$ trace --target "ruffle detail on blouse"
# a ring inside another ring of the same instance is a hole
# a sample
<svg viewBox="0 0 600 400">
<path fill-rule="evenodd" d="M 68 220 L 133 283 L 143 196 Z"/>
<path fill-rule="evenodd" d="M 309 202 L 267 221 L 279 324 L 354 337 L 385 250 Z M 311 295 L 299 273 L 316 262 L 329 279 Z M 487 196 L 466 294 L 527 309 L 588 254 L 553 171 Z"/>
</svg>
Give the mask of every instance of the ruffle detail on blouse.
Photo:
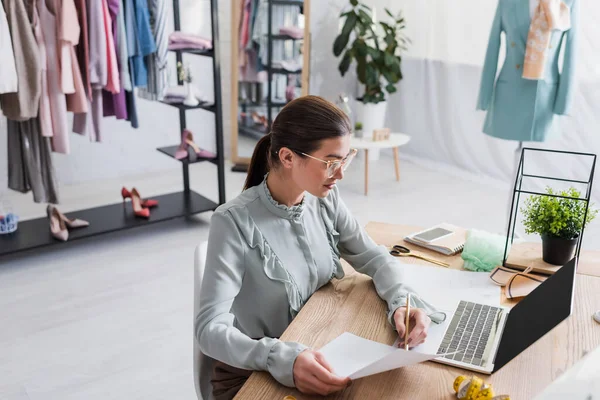
<svg viewBox="0 0 600 400">
<path fill-rule="evenodd" d="M 236 221 L 242 235 L 250 248 L 259 250 L 261 258 L 263 261 L 263 269 L 267 277 L 271 280 L 284 283 L 290 307 L 290 312 L 293 319 L 296 316 L 305 303 L 300 294 L 299 288 L 292 276 L 283 265 L 282 263 L 260 231 L 251 216 L 237 208 L 231 208 L 230 212 L 232 216 Z"/>
<path fill-rule="evenodd" d="M 305 198 L 303 198 L 300 204 L 289 207 L 278 202 L 273 198 L 267 185 L 267 174 L 261 185 L 262 190 L 261 191 L 266 201 L 266 205 L 277 215 L 284 218 L 291 219 L 299 219 L 302 215 L 304 208 Z"/>
</svg>

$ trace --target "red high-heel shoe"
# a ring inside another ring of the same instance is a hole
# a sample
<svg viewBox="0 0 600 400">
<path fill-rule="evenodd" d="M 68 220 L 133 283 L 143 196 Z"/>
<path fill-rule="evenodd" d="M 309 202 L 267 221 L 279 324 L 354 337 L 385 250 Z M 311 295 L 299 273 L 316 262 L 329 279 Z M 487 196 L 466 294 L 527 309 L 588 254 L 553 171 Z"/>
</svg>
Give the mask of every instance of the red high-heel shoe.
<svg viewBox="0 0 600 400">
<path fill-rule="evenodd" d="M 149 209 L 142 206 L 142 202 L 141 197 L 138 192 L 137 189 L 133 188 L 129 194 L 130 194 L 131 201 L 135 216 L 139 217 L 148 218 L 149 218 L 150 214 L 150 213 Z"/>
<path fill-rule="evenodd" d="M 158 205 L 158 201 L 153 199 L 141 199 L 141 203 L 142 207 L 150 208 L 155 207 Z M 131 198 L 131 193 L 124 187 L 123 186 L 121 193 L 124 202 L 127 198 Z"/>
</svg>

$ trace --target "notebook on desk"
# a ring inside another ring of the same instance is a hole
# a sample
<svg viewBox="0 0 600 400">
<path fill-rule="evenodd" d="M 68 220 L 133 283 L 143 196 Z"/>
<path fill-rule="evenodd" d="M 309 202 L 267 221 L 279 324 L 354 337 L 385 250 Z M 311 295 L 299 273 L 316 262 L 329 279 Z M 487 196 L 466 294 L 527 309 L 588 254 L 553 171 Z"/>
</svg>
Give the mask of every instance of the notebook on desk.
<svg viewBox="0 0 600 400">
<path fill-rule="evenodd" d="M 446 255 L 453 255 L 463 251 L 467 234 L 467 230 L 447 223 L 443 223 L 433 227 L 417 232 L 410 234 L 403 239 L 408 242 L 437 252 Z"/>
</svg>

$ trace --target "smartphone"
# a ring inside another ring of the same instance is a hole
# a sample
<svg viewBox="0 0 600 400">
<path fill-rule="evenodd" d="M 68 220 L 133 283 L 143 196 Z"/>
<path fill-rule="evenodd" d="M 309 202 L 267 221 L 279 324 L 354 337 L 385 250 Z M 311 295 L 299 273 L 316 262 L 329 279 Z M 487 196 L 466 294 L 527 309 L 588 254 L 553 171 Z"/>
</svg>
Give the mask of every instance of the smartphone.
<svg viewBox="0 0 600 400">
<path fill-rule="evenodd" d="M 454 233 L 454 232 L 440 227 L 436 227 L 422 232 L 418 234 L 413 237 L 415 239 L 423 242 L 430 243 L 434 241 L 450 235 Z"/>
</svg>

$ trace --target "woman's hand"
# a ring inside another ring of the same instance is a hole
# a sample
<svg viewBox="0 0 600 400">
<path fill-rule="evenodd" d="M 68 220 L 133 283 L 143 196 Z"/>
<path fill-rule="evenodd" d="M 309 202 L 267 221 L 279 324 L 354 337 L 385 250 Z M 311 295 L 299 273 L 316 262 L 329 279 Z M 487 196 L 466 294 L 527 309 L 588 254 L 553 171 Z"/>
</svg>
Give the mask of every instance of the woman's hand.
<svg viewBox="0 0 600 400">
<path fill-rule="evenodd" d="M 297 389 L 303 393 L 325 395 L 342 390 L 350 383 L 350 378 L 342 378 L 335 375 L 331 366 L 320 352 L 308 349 L 301 352 L 296 359 L 293 368 L 294 381 Z"/>
<path fill-rule="evenodd" d="M 424 310 L 410 307 L 409 324 L 409 332 L 408 343 L 409 347 L 414 347 L 424 342 L 427 336 L 427 331 L 432 320 L 427 315 Z M 400 338 L 399 347 L 404 347 L 405 334 L 406 326 L 405 328 L 406 307 L 399 307 L 394 314 L 394 322 Z"/>
</svg>

